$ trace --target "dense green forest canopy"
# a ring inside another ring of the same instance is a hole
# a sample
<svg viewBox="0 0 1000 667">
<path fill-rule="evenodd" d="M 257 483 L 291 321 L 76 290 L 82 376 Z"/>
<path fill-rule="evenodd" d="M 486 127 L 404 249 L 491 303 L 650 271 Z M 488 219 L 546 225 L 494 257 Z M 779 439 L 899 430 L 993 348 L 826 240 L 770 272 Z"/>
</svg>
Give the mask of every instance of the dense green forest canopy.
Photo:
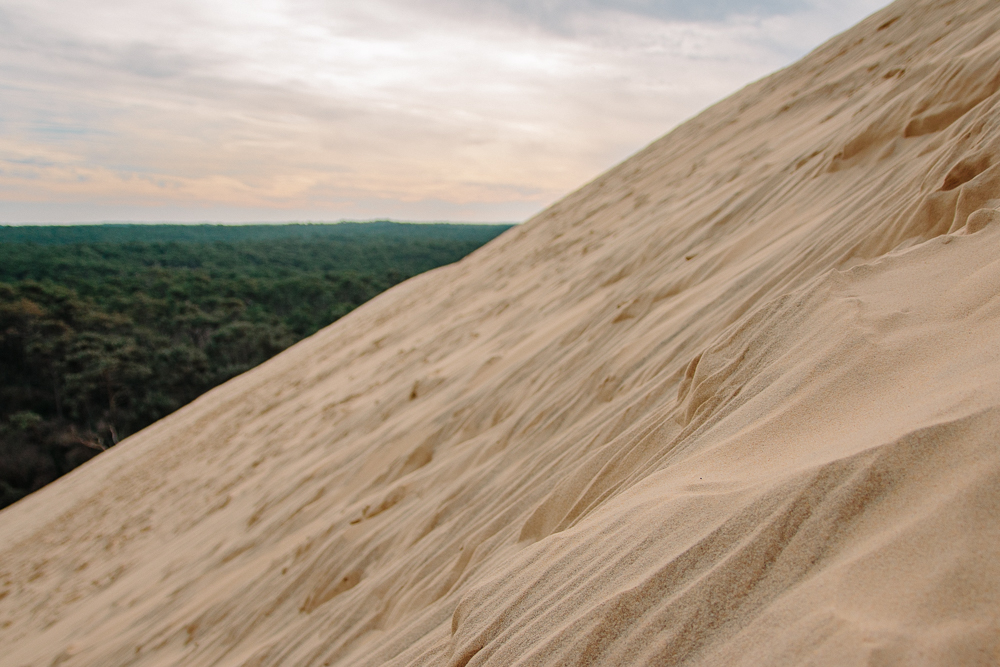
<svg viewBox="0 0 1000 667">
<path fill-rule="evenodd" d="M 107 225 L 0 227 L 0 507 L 6 506 L 221 383 L 254 366 L 332 322 L 392 285 L 419 273 L 457 260 L 508 229 L 510 225 L 372 223 L 265 225 Z"/>
</svg>

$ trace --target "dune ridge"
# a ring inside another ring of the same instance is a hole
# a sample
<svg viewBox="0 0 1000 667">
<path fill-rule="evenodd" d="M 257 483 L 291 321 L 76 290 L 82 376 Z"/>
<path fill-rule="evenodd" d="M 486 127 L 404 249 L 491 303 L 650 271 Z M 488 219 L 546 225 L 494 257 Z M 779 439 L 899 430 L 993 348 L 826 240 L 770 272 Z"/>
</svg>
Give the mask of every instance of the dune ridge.
<svg viewBox="0 0 1000 667">
<path fill-rule="evenodd" d="M 790 66 L 720 102 L 539 215 L 459 262 L 405 282 L 264 365 L 222 386 L 0 514 L 0 637 L 4 665 L 449 665 L 699 665 L 1000 664 L 1000 217 L 1000 4 L 989 0 L 899 0 Z"/>
</svg>

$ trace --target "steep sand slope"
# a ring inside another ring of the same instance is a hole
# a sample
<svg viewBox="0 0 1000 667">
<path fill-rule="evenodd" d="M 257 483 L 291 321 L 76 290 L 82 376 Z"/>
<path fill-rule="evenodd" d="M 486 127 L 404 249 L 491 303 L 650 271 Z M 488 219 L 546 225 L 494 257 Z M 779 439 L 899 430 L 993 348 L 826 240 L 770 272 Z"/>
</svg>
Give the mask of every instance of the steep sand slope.
<svg viewBox="0 0 1000 667">
<path fill-rule="evenodd" d="M 902 0 L 786 69 L 712 108 L 542 214 L 461 262 L 409 281 L 266 364 L 211 393 L 0 515 L 0 662 L 5 665 L 569 665 L 1000 664 L 1000 37 L 1000 2 Z"/>
</svg>

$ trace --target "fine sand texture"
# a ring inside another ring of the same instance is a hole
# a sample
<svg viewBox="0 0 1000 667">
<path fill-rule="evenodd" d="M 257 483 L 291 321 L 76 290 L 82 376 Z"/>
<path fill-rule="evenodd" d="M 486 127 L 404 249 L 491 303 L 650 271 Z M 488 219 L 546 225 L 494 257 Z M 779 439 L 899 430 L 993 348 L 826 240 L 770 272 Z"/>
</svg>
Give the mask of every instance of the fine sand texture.
<svg viewBox="0 0 1000 667">
<path fill-rule="evenodd" d="M 1000 3 L 995 0 L 900 0 L 814 51 L 799 63 L 745 88 L 464 260 L 405 282 L 262 366 L 222 386 L 0 514 L 0 664 L 5 666 L 230 666 L 900 665 L 998 665 L 1000 654 Z"/>
</svg>

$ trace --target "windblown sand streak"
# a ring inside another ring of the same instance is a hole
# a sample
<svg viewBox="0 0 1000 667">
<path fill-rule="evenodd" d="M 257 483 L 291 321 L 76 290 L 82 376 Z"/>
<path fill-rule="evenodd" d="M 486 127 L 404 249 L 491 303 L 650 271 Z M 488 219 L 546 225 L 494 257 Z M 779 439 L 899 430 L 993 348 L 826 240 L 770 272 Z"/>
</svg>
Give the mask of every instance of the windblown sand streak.
<svg viewBox="0 0 1000 667">
<path fill-rule="evenodd" d="M 0 514 L 0 637 L 3 665 L 608 665 L 1000 664 L 1000 89 L 1000 2 L 900 0 L 786 69 L 718 104 L 535 218 L 462 261 L 402 284 L 261 367 L 224 385 Z"/>
</svg>

